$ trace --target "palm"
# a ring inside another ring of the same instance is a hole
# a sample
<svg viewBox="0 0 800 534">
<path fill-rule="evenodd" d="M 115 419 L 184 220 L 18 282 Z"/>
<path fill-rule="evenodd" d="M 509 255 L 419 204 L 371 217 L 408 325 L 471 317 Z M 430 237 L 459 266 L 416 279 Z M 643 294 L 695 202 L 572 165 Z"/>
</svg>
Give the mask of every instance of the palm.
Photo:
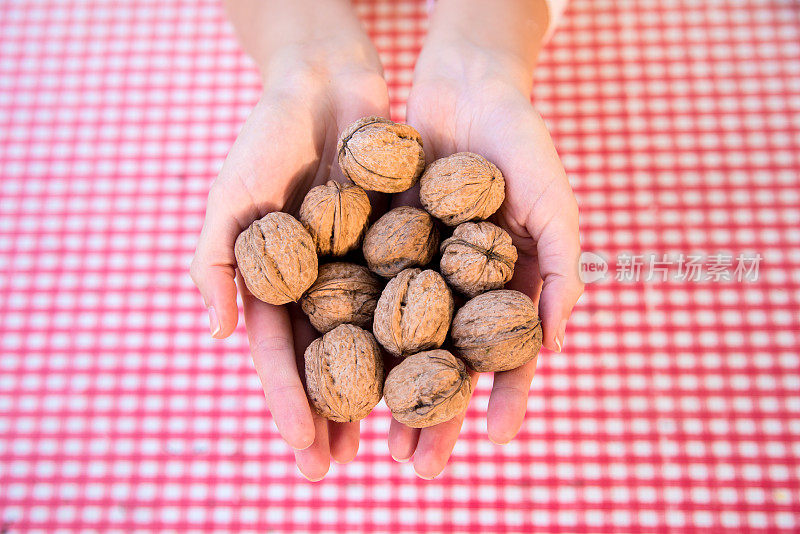
<svg viewBox="0 0 800 534">
<path fill-rule="evenodd" d="M 415 85 L 408 101 L 408 122 L 419 130 L 425 142 L 426 153 L 432 160 L 463 151 L 479 153 L 497 165 L 506 178 L 506 199 L 493 219 L 510 233 L 519 253 L 514 277 L 508 286 L 526 293 L 536 302 L 540 301 L 540 312 L 544 325 L 545 347 L 555 348 L 554 340 L 564 305 L 573 295 L 566 295 L 565 280 L 573 280 L 564 274 L 564 265 L 577 265 L 577 206 L 546 127 L 525 96 L 515 89 L 502 86 L 485 86 L 464 89 L 451 83 L 434 81 Z M 394 420 L 390 432 L 390 448 L 395 457 L 407 458 L 414 454 L 415 469 L 423 476 L 435 476 L 444 466 L 460 431 L 461 417 L 421 431 L 403 427 Z M 537 364 L 535 360 L 518 369 L 495 374 L 487 417 L 489 436 L 493 441 L 503 443 L 511 440 L 520 428 L 527 404 L 527 393 Z"/>
<path fill-rule="evenodd" d="M 193 276 L 204 294 L 221 295 L 219 336 L 226 337 L 236 327 L 237 315 L 234 283 L 235 263 L 232 244 L 237 234 L 253 221 L 272 211 L 296 212 L 307 191 L 313 186 L 341 177 L 335 158 L 338 135 L 348 124 L 361 117 L 388 114 L 388 96 L 385 83 L 377 74 L 348 77 L 341 76 L 326 83 L 299 83 L 267 91 L 254 109 L 229 153 L 219 177 L 211 188 L 206 219 L 193 266 Z M 316 334 L 305 316 L 296 305 L 272 306 L 254 298 L 239 278 L 248 337 L 256 370 L 261 380 L 272 416 L 283 437 L 295 450 L 296 461 L 301 472 L 311 479 L 321 479 L 327 471 L 331 456 L 342 463 L 355 457 L 359 439 L 359 423 L 330 423 L 310 411 L 300 377 L 303 353 Z M 374 212 L 381 209 L 380 198 L 372 197 Z"/>
<path fill-rule="evenodd" d="M 530 140 L 549 139 L 545 125 L 528 100 L 517 92 L 505 90 L 476 90 L 471 93 L 458 92 L 442 83 L 415 88 L 409 101 L 408 113 L 409 121 L 420 129 L 433 158 L 439 158 L 456 152 L 467 151 L 481 154 L 500 167 L 506 179 L 506 199 L 494 220 L 511 234 L 520 253 L 527 256 L 536 272 L 518 269 L 516 274 L 530 281 L 540 280 L 536 263 L 536 241 L 527 227 L 529 220 L 536 222 L 538 218 L 532 209 L 547 189 L 552 176 L 531 174 L 531 163 L 540 163 L 533 167 L 547 169 L 542 163 L 556 156 L 551 143 L 531 143 Z M 542 224 L 535 224 L 534 228 L 540 228 Z"/>
<path fill-rule="evenodd" d="M 353 81 L 340 80 L 339 85 L 359 88 L 347 91 L 347 99 L 330 87 L 324 93 L 315 88 L 291 93 L 265 94 L 253 110 L 229 154 L 223 172 L 224 180 L 218 180 L 212 189 L 222 189 L 228 206 L 236 214 L 245 213 L 249 216 L 242 222 L 246 223 L 268 212 L 277 210 L 296 211 L 306 192 L 312 187 L 333 179 L 341 178 L 341 172 L 335 164 L 335 153 L 339 132 L 353 120 L 369 114 L 385 114 L 388 107 L 384 80 L 360 77 Z"/>
</svg>

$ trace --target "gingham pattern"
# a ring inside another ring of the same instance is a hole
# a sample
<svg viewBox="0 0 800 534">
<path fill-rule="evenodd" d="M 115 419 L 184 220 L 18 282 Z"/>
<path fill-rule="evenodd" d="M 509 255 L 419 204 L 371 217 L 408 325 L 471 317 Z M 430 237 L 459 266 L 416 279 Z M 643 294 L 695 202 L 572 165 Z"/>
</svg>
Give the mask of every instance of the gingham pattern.
<svg viewBox="0 0 800 534">
<path fill-rule="evenodd" d="M 186 273 L 202 218 L 207 188 L 258 93 L 257 76 L 238 48 L 216 1 L 19 0 L 0 4 L 0 514 L 3 532 L 193 531 L 198 532 L 619 532 L 791 532 L 800 528 L 800 123 L 800 9 L 794 0 L 573 0 L 536 73 L 535 100 L 553 133 L 581 204 L 584 247 L 613 260 L 620 253 L 760 253 L 765 257 L 757 283 L 625 283 L 609 279 L 589 286 L 568 328 L 565 354 L 543 354 L 520 437 L 509 446 L 495 446 L 484 437 L 489 379 L 480 384 L 452 460 L 441 479 L 425 483 L 391 460 L 384 442 L 389 420 L 383 405 L 365 422 L 359 458 L 316 485 L 302 480 L 269 418 L 241 328 L 228 342 L 211 341 L 201 301 Z M 383 56 L 392 93 L 394 118 L 402 119 L 413 64 L 427 25 L 425 2 L 363 1 L 356 5 Z"/>
</svg>

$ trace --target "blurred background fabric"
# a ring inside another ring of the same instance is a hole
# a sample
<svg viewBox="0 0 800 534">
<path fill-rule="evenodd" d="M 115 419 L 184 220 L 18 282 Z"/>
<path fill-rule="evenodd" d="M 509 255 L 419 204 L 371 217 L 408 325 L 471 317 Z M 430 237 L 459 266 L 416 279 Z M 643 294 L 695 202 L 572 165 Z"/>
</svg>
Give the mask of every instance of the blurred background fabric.
<svg viewBox="0 0 800 534">
<path fill-rule="evenodd" d="M 532 99 L 550 127 L 581 206 L 583 247 L 606 276 L 588 286 L 567 330 L 564 354 L 542 353 L 522 432 L 512 444 L 497 447 L 485 437 L 485 414 L 491 377 L 482 377 L 450 465 L 437 481 L 417 480 L 410 465 L 394 463 L 386 448 L 389 414 L 383 402 L 363 424 L 363 438 L 356 462 L 334 466 L 325 481 L 313 485 L 300 476 L 267 411 L 242 328 L 223 343 L 209 338 L 206 313 L 187 272 L 203 216 L 207 190 L 259 91 L 257 72 L 240 51 L 217 0 L 15 0 L 0 3 L 0 531 L 5 532 L 114 532 L 155 531 L 315 533 L 374 532 L 790 532 L 800 530 L 800 4 L 795 0 L 573 0 L 541 59 Z M 413 66 L 427 26 L 426 1 L 354 2 L 385 63 L 395 120 L 403 120 Z M 757 275 L 741 281 L 733 277 L 738 257 L 761 258 Z M 689 255 L 700 257 L 700 279 L 679 279 Z M 641 278 L 625 279 L 637 257 L 644 264 Z"/>
</svg>

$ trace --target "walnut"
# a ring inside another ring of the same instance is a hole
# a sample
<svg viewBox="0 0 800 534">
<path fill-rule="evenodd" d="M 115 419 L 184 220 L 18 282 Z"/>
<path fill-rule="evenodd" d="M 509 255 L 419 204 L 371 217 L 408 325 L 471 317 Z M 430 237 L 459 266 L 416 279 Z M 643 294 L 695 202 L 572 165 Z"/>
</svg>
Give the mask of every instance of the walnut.
<svg viewBox="0 0 800 534">
<path fill-rule="evenodd" d="M 424 208 L 432 215 L 451 227 L 470 220 L 483 220 L 495 213 L 505 198 L 505 181 L 499 169 L 480 155 L 467 152 L 461 152 L 435 161 L 427 168 L 420 180 L 420 199 Z"/>
<path fill-rule="evenodd" d="M 364 258 L 372 271 L 384 277 L 392 277 L 404 269 L 429 264 L 437 250 L 439 235 L 433 220 L 426 212 L 417 208 L 405 206 L 393 209 L 385 214 L 368 229 L 363 245 Z"/>
<path fill-rule="evenodd" d="M 433 270 L 405 269 L 388 282 L 381 295 L 376 308 L 373 323 L 373 332 L 376 338 L 387 351 L 396 356 L 412 354 L 425 350 L 440 347 L 444 342 L 448 332 L 453 312 L 453 299 L 450 291 L 442 276 Z"/>
<path fill-rule="evenodd" d="M 396 123 L 380 117 L 365 117 L 347 127 L 340 137 L 337 148 L 338 162 L 344 174 L 357 184 L 367 190 L 388 193 L 397 193 L 407 190 L 416 183 L 425 166 L 425 158 L 420 134 L 409 125 Z"/>
<path fill-rule="evenodd" d="M 500 288 L 512 278 L 517 257 L 517 252 L 509 234 L 498 226 L 488 222 L 465 222 L 456 227 L 452 236 L 444 241 L 441 246 L 440 271 L 450 284 L 463 293 L 471 297 L 488 290 Z"/>
<path fill-rule="evenodd" d="M 338 263 L 321 264 L 317 279 L 300 301 L 300 305 L 314 327 L 322 333 L 328 332 L 341 324 L 348 323 L 363 327 L 371 325 L 375 308 L 383 285 L 366 267 L 350 263 Z"/>
<path fill-rule="evenodd" d="M 372 334 L 361 328 L 346 323 L 337 327 L 311 343 L 305 351 L 305 371 L 307 395 L 311 404 L 318 413 L 330 420 L 340 422 L 357 421 L 366 417 L 382 397 L 384 373 L 380 349 Z"/>
<path fill-rule="evenodd" d="M 466 410 L 472 391 L 472 384 L 464 362 L 453 356 L 449 351 L 439 349 L 420 353 L 410 356 L 389 372 L 384 387 L 384 400 L 398 422 L 414 428 L 423 428 L 447 421 Z"/>
<path fill-rule="evenodd" d="M 325 184 L 317 186 L 309 190 L 300 208 L 299 218 L 314 239 L 318 253 L 322 255 L 342 256 L 358 247 L 367 229 L 371 208 L 368 196 L 362 188 L 354 184 L 329 181 Z"/>
<path fill-rule="evenodd" d="M 480 372 L 495 371 L 503 371 L 517 368 L 536 357 L 541 347 L 542 333 L 537 307 L 526 294 L 512 290 L 494 290 L 477 296 L 467 302 L 456 314 L 452 324 L 451 337 L 458 354 L 465 359 L 472 368 Z"/>
<path fill-rule="evenodd" d="M 306 289 L 312 285 L 317 276 L 318 260 L 313 239 L 300 222 L 290 215 L 282 212 L 273 212 L 254 222 L 237 237 L 234 250 L 238 268 L 247 287 L 254 296 L 265 302 L 276 305 L 297 301 Z"/>
</svg>

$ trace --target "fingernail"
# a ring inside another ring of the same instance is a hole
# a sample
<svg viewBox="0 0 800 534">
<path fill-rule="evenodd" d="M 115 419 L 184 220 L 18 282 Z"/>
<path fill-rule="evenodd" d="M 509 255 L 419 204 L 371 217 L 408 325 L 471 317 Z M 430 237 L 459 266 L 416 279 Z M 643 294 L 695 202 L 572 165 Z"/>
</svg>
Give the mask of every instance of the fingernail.
<svg viewBox="0 0 800 534">
<path fill-rule="evenodd" d="M 298 447 L 292 446 L 292 448 L 296 451 L 302 451 L 307 449 L 313 444 L 313 440 L 305 444 L 300 443 L 302 445 Z"/>
<path fill-rule="evenodd" d="M 327 473 L 323 474 L 323 475 L 317 478 L 313 478 L 308 476 L 304 473 L 298 468 L 298 470 L 303 477 L 310 482 L 315 483 L 320 481 L 324 479 Z"/>
<path fill-rule="evenodd" d="M 421 475 L 419 472 L 418 473 L 415 467 L 414 469 L 415 475 L 419 478 L 425 480 L 432 480 L 435 478 L 433 477 L 429 477 Z"/>
<path fill-rule="evenodd" d="M 393 460 L 394 460 L 399 463 L 405 463 L 409 462 L 410 458 L 403 459 L 395 457 L 396 456 L 392 455 Z"/>
<path fill-rule="evenodd" d="M 311 431 L 306 431 L 306 434 L 300 433 L 294 436 L 290 436 L 291 439 L 285 438 L 288 444 L 296 451 L 301 451 L 307 449 L 312 446 L 315 440 L 315 434 L 312 427 Z"/>
<path fill-rule="evenodd" d="M 509 440 L 497 440 L 491 435 L 489 435 L 489 440 L 496 445 L 498 445 L 502 446 L 507 444 L 511 441 Z"/>
<path fill-rule="evenodd" d="M 211 331 L 211 336 L 214 337 L 220 332 L 221 328 L 217 314 L 215 308 L 211 305 L 208 309 L 210 329 Z"/>
<path fill-rule="evenodd" d="M 566 318 L 561 320 L 559 324 L 555 339 L 555 344 L 557 348 L 557 352 L 562 352 L 563 345 L 564 341 L 567 320 Z"/>
</svg>

